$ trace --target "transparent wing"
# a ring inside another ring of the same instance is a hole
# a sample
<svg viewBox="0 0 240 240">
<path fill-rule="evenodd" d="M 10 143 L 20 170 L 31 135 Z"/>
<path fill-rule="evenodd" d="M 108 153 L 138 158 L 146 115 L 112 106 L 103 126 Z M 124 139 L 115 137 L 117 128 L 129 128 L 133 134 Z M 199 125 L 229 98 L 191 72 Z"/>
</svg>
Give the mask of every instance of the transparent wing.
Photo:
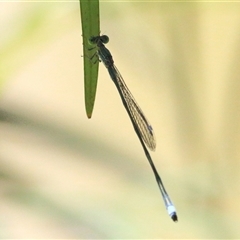
<svg viewBox="0 0 240 240">
<path fill-rule="evenodd" d="M 139 106 L 128 88 L 123 79 L 120 73 L 114 64 L 112 66 L 108 68 L 108 70 L 112 79 L 117 87 L 118 91 L 121 91 L 120 95 L 122 94 L 123 98 L 124 98 L 128 108 L 133 120 L 138 127 L 139 130 L 142 138 L 146 145 L 153 151 L 154 151 L 156 147 L 156 143 L 152 126 L 146 118 L 143 112 Z"/>
</svg>

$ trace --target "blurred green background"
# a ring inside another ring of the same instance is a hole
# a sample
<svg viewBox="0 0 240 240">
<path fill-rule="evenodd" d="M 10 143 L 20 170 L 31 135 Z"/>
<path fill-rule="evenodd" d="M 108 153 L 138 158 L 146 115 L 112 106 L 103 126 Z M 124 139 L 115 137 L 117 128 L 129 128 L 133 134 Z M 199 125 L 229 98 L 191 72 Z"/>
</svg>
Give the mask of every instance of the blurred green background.
<svg viewBox="0 0 240 240">
<path fill-rule="evenodd" d="M 101 2 L 101 34 L 106 34 L 111 38 L 107 46 L 113 54 L 115 63 L 137 101 L 154 127 L 158 150 L 151 154 L 178 212 L 179 222 L 174 224 L 168 216 L 152 172 L 115 88 L 105 68 L 101 62 L 96 101 L 92 119 L 86 119 L 84 100 L 82 44 L 79 2 L 40 2 L 0 2 L 0 121 L 0 238 L 95 238 L 111 239 L 130 238 L 134 239 L 153 238 L 170 239 L 177 238 L 240 238 L 240 188 L 239 163 L 240 151 L 240 3 L 141 2 L 135 1 L 113 2 Z"/>
</svg>

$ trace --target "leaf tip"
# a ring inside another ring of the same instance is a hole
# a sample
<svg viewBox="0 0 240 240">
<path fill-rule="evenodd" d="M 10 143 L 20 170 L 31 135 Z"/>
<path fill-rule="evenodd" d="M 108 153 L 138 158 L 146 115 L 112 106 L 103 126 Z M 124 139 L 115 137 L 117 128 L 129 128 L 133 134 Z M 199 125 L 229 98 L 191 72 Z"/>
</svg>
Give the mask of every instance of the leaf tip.
<svg viewBox="0 0 240 240">
<path fill-rule="evenodd" d="M 87 116 L 89 120 L 92 116 L 92 113 L 87 113 Z"/>
</svg>

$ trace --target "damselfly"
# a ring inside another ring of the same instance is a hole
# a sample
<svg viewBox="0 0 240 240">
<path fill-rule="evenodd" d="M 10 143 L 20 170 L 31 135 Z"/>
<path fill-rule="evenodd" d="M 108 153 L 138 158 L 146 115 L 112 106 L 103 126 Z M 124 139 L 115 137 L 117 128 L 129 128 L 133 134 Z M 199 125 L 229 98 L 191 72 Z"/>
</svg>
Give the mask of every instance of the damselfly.
<svg viewBox="0 0 240 240">
<path fill-rule="evenodd" d="M 96 55 L 100 58 L 99 60 L 103 62 L 105 66 L 108 70 L 110 76 L 116 86 L 124 106 L 128 114 L 133 125 L 135 131 L 137 135 L 144 150 L 146 156 L 150 164 L 154 174 L 159 187 L 166 207 L 169 214 L 173 221 L 177 221 L 177 216 L 175 208 L 170 198 L 167 193 L 162 181 L 157 171 L 149 153 L 145 145 L 146 144 L 151 150 L 155 150 L 156 146 L 156 143 L 152 126 L 147 119 L 131 93 L 128 88 L 123 79 L 120 73 L 114 64 L 112 56 L 109 50 L 104 46 L 109 40 L 108 36 L 103 35 L 101 36 L 94 36 L 89 39 L 90 44 L 95 44 L 97 48 Z"/>
</svg>

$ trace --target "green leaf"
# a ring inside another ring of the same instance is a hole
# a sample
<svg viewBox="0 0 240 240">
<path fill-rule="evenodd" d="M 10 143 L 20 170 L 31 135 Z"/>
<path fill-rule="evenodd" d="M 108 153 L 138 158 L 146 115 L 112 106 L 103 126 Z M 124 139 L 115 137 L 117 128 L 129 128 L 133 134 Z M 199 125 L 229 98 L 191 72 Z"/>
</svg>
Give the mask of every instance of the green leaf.
<svg viewBox="0 0 240 240">
<path fill-rule="evenodd" d="M 80 0 L 81 19 L 82 25 L 83 48 L 84 58 L 84 77 L 85 99 L 85 105 L 87 117 L 91 118 L 94 105 L 97 85 L 98 71 L 99 61 L 94 62 L 90 59 L 94 53 L 88 49 L 94 48 L 89 44 L 88 39 L 92 36 L 97 36 L 100 34 L 99 11 L 99 0 Z"/>
</svg>

